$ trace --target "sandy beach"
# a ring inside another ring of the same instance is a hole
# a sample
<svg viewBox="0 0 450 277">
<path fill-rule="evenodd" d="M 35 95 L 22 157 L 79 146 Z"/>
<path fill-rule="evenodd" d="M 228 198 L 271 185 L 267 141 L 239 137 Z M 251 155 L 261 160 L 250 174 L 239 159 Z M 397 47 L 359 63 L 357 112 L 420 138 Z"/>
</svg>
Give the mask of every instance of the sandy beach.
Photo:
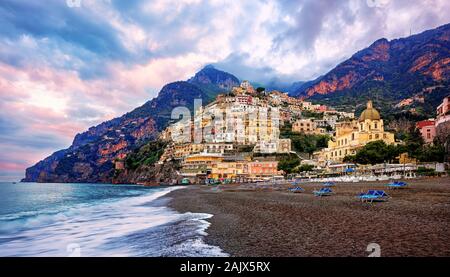
<svg viewBox="0 0 450 277">
<path fill-rule="evenodd" d="M 222 185 L 215 188 L 204 186 L 190 186 L 185 189 L 173 191 L 169 195 L 171 208 L 181 212 L 196 212 L 209 213 L 215 215 L 208 221 L 212 224 L 207 230 L 206 242 L 220 247 L 232 256 L 367 256 L 366 247 L 371 243 L 378 243 L 381 248 L 381 256 L 450 256 L 450 177 L 408 180 L 409 188 L 401 190 L 386 190 L 385 182 L 355 183 L 337 183 L 333 190 L 337 193 L 332 196 L 320 198 L 313 196 L 312 191 L 322 186 L 309 183 L 300 185 L 307 191 L 295 194 L 287 191 L 288 184 L 262 188 L 250 188 L 245 185 Z M 392 198 L 387 202 L 367 204 L 359 202 L 355 195 L 368 189 L 385 189 Z"/>
</svg>

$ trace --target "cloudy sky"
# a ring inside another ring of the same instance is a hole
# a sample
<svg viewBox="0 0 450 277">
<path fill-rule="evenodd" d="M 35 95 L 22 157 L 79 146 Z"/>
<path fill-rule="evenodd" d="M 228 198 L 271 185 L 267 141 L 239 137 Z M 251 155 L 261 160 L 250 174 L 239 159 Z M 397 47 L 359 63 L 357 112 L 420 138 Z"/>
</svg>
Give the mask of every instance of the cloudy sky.
<svg viewBox="0 0 450 277">
<path fill-rule="evenodd" d="M 160 88 L 168 82 L 187 79 L 205 65 L 212 64 L 241 78 L 264 83 L 275 79 L 287 82 L 312 79 L 326 72 L 358 50 L 383 37 L 393 39 L 436 27 L 450 22 L 450 0 L 383 0 L 265 1 L 247 0 L 243 1 L 161 0 L 150 1 L 128 0 L 51 0 L 41 1 L 19 0 L 0 0 L 0 181 L 20 179 L 24 174 L 24 169 L 57 150 L 69 146 L 75 134 L 103 121 L 120 115 L 156 96 Z"/>
</svg>

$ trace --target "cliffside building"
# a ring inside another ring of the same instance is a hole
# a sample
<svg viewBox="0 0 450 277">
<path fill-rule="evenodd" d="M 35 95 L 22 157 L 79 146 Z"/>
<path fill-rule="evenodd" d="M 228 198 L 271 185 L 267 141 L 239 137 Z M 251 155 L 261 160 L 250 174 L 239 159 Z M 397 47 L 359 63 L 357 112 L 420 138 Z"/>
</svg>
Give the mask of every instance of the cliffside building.
<svg viewBox="0 0 450 277">
<path fill-rule="evenodd" d="M 435 120 L 433 119 L 428 119 L 430 120 L 425 120 L 417 122 L 416 127 L 419 131 L 425 143 L 433 143 L 436 133 Z"/>
<path fill-rule="evenodd" d="M 308 118 L 309 119 L 300 119 L 296 121 L 292 124 L 292 131 L 298 133 L 302 133 L 310 135 L 311 134 L 325 134 L 326 132 L 325 128 L 318 127 L 317 123 L 312 119 Z"/>
</svg>

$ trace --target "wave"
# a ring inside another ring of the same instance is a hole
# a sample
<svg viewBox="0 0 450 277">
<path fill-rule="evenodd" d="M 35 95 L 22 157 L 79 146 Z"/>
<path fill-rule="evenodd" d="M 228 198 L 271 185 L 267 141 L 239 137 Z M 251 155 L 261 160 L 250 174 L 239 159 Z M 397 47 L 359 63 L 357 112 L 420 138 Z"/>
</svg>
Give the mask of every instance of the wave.
<svg viewBox="0 0 450 277">
<path fill-rule="evenodd" d="M 120 199 L 111 199 L 86 203 L 81 203 L 57 209 L 51 208 L 39 211 L 25 212 L 0 217 L 0 256 L 170 256 L 228 256 L 219 247 L 208 245 L 203 240 L 209 224 L 206 220 L 213 215 L 200 213 L 179 213 L 163 205 L 156 200 L 179 187 L 158 188 L 139 196 L 133 196 Z"/>
</svg>

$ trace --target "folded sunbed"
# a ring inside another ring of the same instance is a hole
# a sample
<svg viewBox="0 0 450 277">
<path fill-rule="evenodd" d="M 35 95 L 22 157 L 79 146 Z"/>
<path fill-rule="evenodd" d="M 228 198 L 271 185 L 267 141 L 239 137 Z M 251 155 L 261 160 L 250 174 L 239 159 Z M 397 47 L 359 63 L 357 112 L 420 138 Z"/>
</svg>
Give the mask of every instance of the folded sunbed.
<svg viewBox="0 0 450 277">
<path fill-rule="evenodd" d="M 300 187 L 297 186 L 295 187 L 287 189 L 291 192 L 295 193 L 299 193 L 304 192 L 304 189 Z"/>
<path fill-rule="evenodd" d="M 329 196 L 333 194 L 333 192 L 330 188 L 326 187 L 324 188 L 319 189 L 321 190 L 317 190 L 313 191 L 314 195 L 317 196 L 321 197 L 322 196 Z"/>
<path fill-rule="evenodd" d="M 399 181 L 396 181 L 392 182 L 386 185 L 391 189 L 400 189 L 405 188 L 409 185 L 407 183 Z"/>
<path fill-rule="evenodd" d="M 362 202 L 383 202 L 388 200 L 389 196 L 385 191 L 381 190 L 368 190 L 368 192 L 359 194 L 358 197 Z"/>
</svg>

